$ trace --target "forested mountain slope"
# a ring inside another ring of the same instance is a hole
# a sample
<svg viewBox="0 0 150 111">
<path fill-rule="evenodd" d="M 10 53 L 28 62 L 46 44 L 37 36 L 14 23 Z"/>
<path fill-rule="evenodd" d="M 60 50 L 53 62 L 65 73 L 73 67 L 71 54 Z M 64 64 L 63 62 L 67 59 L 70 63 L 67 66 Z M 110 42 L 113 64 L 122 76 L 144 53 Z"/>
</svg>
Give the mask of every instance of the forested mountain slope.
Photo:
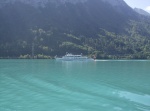
<svg viewBox="0 0 150 111">
<path fill-rule="evenodd" d="M 80 53 L 87 55 L 95 55 L 99 58 L 127 58 L 150 59 L 150 18 L 145 16 L 140 15 L 132 9 L 122 0 L 6 0 L 0 2 L 0 57 L 19 57 L 24 58 L 34 56 L 40 58 L 48 56 L 63 55 L 67 52 L 71 52 L 75 54 Z"/>
</svg>

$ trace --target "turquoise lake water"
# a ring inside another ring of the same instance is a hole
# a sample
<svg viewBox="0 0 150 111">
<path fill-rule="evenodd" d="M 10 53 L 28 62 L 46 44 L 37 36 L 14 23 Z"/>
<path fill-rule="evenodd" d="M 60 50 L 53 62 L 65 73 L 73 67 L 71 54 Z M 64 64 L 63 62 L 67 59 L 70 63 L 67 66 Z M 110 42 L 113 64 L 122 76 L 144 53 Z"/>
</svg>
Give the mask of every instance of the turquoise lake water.
<svg viewBox="0 0 150 111">
<path fill-rule="evenodd" d="M 77 61 L 79 62 L 64 61 L 64 62 L 52 60 L 5 60 L 1 59 L 0 62 L 0 111 L 150 111 L 150 61 L 135 61 L 137 60 L 129 61 L 99 61 L 83 62 Z"/>
</svg>

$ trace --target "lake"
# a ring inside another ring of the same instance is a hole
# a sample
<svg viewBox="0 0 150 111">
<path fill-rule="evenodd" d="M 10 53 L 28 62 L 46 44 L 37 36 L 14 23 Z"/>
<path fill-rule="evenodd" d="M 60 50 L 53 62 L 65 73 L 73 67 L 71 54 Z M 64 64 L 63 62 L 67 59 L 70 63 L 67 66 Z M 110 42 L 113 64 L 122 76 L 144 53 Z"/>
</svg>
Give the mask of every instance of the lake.
<svg viewBox="0 0 150 111">
<path fill-rule="evenodd" d="M 150 61 L 142 60 L 101 60 L 86 62 L 76 61 L 68 61 L 42 60 L 30 60 L 0 59 L 0 111 L 150 111 Z"/>
</svg>

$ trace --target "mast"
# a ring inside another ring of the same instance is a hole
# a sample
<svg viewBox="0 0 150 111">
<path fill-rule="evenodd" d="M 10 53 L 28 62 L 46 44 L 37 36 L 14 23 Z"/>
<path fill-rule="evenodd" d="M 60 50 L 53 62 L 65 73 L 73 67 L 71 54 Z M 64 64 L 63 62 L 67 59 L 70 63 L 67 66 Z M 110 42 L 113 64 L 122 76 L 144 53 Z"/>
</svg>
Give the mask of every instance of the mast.
<svg viewBox="0 0 150 111">
<path fill-rule="evenodd" d="M 32 44 L 32 59 L 34 59 L 34 41 Z"/>
</svg>

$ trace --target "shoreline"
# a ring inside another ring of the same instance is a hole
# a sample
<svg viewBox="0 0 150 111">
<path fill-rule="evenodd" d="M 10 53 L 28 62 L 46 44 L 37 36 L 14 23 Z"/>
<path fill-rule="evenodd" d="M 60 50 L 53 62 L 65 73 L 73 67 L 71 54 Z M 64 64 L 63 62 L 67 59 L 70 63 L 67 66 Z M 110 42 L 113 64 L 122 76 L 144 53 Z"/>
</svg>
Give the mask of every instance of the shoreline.
<svg viewBox="0 0 150 111">
<path fill-rule="evenodd" d="M 45 59 L 54 60 L 55 58 L 54 57 L 46 58 L 26 58 L 12 57 L 0 57 L 0 61 L 2 59 L 21 59 L 19 60 L 24 59 L 32 60 Z M 125 60 L 125 61 L 128 60 L 150 60 L 150 59 L 146 59 L 138 58 L 139 59 L 134 58 L 136 59 L 132 58 L 133 59 L 122 58 L 116 59 L 112 58 L 108 59 L 102 59 L 104 58 L 100 59 L 95 59 L 95 61 L 100 61 L 105 60 L 103 61 L 107 60 L 105 61 L 110 60 L 119 60 L 117 61 L 122 60 L 122 61 Z"/>
</svg>

